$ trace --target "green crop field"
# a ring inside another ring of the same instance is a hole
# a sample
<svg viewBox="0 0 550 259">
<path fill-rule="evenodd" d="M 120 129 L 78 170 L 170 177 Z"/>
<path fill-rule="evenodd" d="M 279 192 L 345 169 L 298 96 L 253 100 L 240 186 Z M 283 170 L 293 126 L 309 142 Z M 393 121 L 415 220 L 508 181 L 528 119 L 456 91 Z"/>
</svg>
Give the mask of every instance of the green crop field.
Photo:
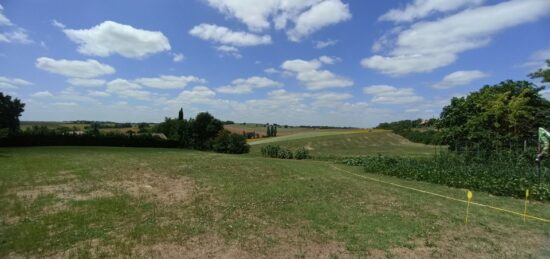
<svg viewBox="0 0 550 259">
<path fill-rule="evenodd" d="M 383 130 L 325 130 L 327 131 L 302 133 L 286 136 L 263 139 L 251 142 L 251 154 L 258 155 L 260 154 L 261 147 L 271 144 L 293 149 L 304 147 L 308 150 L 312 156 L 319 158 L 331 158 L 352 157 L 381 154 L 386 155 L 419 156 L 429 156 L 445 150 L 445 148 L 415 143 L 413 143 L 404 138 L 389 131 Z"/>
<path fill-rule="evenodd" d="M 416 257 L 507 258 L 550 257 L 550 224 L 529 219 L 524 223 L 521 217 L 477 206 L 470 207 L 469 225 L 464 224 L 466 204 L 360 178 L 335 169 L 340 168 L 359 174 L 460 199 L 465 199 L 465 190 L 365 173 L 360 168 L 309 160 L 295 161 L 172 149 L 67 147 L 38 147 L 34 148 L 0 148 L 0 258 L 39 257 L 139 257 L 301 258 L 347 258 L 351 257 L 398 258 Z M 474 201 L 523 212 L 523 200 L 493 196 L 475 191 Z M 550 219 L 550 204 L 533 202 L 528 206 L 530 214 Z M 343 138 L 355 136 L 338 135 Z"/>
</svg>

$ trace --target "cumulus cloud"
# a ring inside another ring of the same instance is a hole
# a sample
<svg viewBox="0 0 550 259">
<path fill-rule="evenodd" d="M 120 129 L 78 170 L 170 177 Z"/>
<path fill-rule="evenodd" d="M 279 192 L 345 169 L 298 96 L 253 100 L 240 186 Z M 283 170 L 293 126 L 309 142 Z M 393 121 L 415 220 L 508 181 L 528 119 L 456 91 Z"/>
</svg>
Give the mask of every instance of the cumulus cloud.
<svg viewBox="0 0 550 259">
<path fill-rule="evenodd" d="M 256 76 L 243 79 L 242 78 L 233 80 L 231 85 L 225 86 L 220 87 L 215 90 L 222 93 L 231 94 L 245 94 L 253 92 L 254 89 L 268 88 L 273 87 L 282 87 L 283 85 L 282 83 L 274 81 L 265 77 L 260 77 Z"/>
<path fill-rule="evenodd" d="M 447 89 L 452 88 L 458 86 L 467 85 L 474 81 L 487 77 L 489 75 L 479 70 L 469 70 L 467 71 L 457 71 L 447 75 L 439 82 L 433 85 L 434 88 L 441 89 Z"/>
<path fill-rule="evenodd" d="M 63 31 L 67 36 L 71 40 L 79 45 L 78 50 L 81 54 L 105 57 L 114 54 L 118 54 L 124 57 L 131 58 L 143 58 L 149 55 L 170 50 L 171 48 L 168 38 L 161 32 L 157 31 L 150 31 L 141 29 L 137 29 L 129 25 L 120 24 L 112 21 L 104 21 L 104 22 L 89 29 L 64 29 Z"/>
<path fill-rule="evenodd" d="M 408 22 L 413 21 L 417 19 L 423 18 L 437 12 L 448 12 L 456 10 L 460 8 L 465 7 L 476 6 L 481 4 L 486 0 L 455 0 L 451 1 L 443 0 L 413 0 L 415 1 L 409 4 L 405 8 L 401 9 L 392 9 L 386 13 L 379 17 L 379 21 Z"/>
<path fill-rule="evenodd" d="M 172 53 L 173 59 L 172 57 L 173 62 L 178 63 L 183 61 L 185 57 L 183 54 L 179 53 Z"/>
<path fill-rule="evenodd" d="M 330 71 L 321 69 L 324 63 L 321 59 L 316 59 L 308 61 L 299 59 L 294 60 L 289 60 L 284 62 L 281 66 L 281 68 L 291 73 L 295 74 L 297 79 L 309 90 L 317 90 L 329 88 L 348 87 L 353 85 L 353 81 L 350 79 L 336 75 Z M 327 62 L 328 58 L 323 61 Z"/>
<path fill-rule="evenodd" d="M 199 38 L 204 40 L 211 41 L 222 44 L 241 47 L 254 46 L 258 45 L 271 44 L 271 37 L 268 35 L 258 35 L 246 32 L 240 31 L 233 31 L 226 27 L 216 25 L 212 24 L 207 24 L 203 23 L 192 28 L 189 32 L 191 35 Z"/>
<path fill-rule="evenodd" d="M 101 91 L 88 91 L 88 95 L 94 97 L 108 97 L 111 95 L 107 92 Z"/>
<path fill-rule="evenodd" d="M 216 93 L 209 88 L 205 86 L 198 86 L 194 87 L 190 90 L 185 90 L 180 93 L 176 99 L 178 102 L 189 103 L 210 103 L 212 98 L 215 97 Z"/>
<path fill-rule="evenodd" d="M 20 87 L 21 86 L 32 85 L 32 83 L 28 81 L 18 78 L 9 78 L 0 76 L 0 89 L 16 89 Z"/>
<path fill-rule="evenodd" d="M 317 107 L 334 107 L 337 105 L 342 104 L 343 101 L 350 99 L 354 96 L 352 94 L 346 93 L 324 92 L 323 93 L 319 93 L 312 96 L 313 99 L 312 106 Z"/>
<path fill-rule="evenodd" d="M 0 27 L 8 27 L 4 32 L 0 32 L 0 42 L 11 43 L 15 43 L 28 44 L 33 43 L 25 29 L 18 26 L 11 22 L 8 17 L 4 15 L 4 9 L 2 5 L 0 5 Z"/>
<path fill-rule="evenodd" d="M 314 43 L 314 47 L 317 49 L 322 49 L 331 46 L 335 45 L 339 42 L 336 40 L 329 39 L 325 41 L 315 41 Z"/>
<path fill-rule="evenodd" d="M 296 41 L 326 26 L 348 20 L 351 16 L 348 5 L 339 0 L 300 0 L 296 1 L 278 0 L 259 1 L 255 0 L 207 0 L 209 5 L 230 17 L 234 17 L 248 26 L 249 30 L 259 32 L 270 28 L 272 23 L 276 29 L 286 29 L 289 39 Z M 290 23 L 295 23 L 293 28 Z"/>
<path fill-rule="evenodd" d="M 193 76 L 178 76 L 166 75 L 162 75 L 158 77 L 148 78 L 139 78 L 133 81 L 135 82 L 148 87 L 160 89 L 180 89 L 185 88 L 188 84 L 193 83 L 205 83 L 207 80 Z"/>
<path fill-rule="evenodd" d="M 310 9 L 300 14 L 295 20 L 295 27 L 288 31 L 287 34 L 291 41 L 299 41 L 306 36 L 313 33 L 326 26 L 348 20 L 352 17 L 347 4 L 343 4 L 340 0 L 326 0 L 314 6 Z"/>
<path fill-rule="evenodd" d="M 53 94 L 48 91 L 38 91 L 40 92 L 36 92 L 31 95 L 31 97 L 39 98 L 48 97 L 53 97 Z"/>
<path fill-rule="evenodd" d="M 396 76 L 412 73 L 430 72 L 438 68 L 446 66 L 456 61 L 460 53 L 488 45 L 495 34 L 506 29 L 536 20 L 550 13 L 550 1 L 544 0 L 512 0 L 502 3 L 465 10 L 456 14 L 432 22 L 419 22 L 412 25 L 408 28 L 397 33 L 393 48 L 387 56 L 376 55 L 363 59 L 360 63 L 366 68 L 373 69 L 382 73 Z"/>
<path fill-rule="evenodd" d="M 97 87 L 105 85 L 106 81 L 102 79 L 84 78 L 71 78 L 67 80 L 68 83 L 75 86 L 93 87 Z"/>
<path fill-rule="evenodd" d="M 81 78 L 92 78 L 115 73 L 115 69 L 109 65 L 103 64 L 93 59 L 89 59 L 85 61 L 75 60 L 64 60 L 66 59 L 57 60 L 46 57 L 41 57 L 36 60 L 35 66 L 40 69 L 53 73 L 63 75 L 68 77 Z"/>
<path fill-rule="evenodd" d="M 232 56 L 236 58 L 242 58 L 242 56 L 239 51 L 239 49 L 233 46 L 223 45 L 221 46 L 216 47 L 216 51 L 217 50 L 224 55 L 227 55 Z"/>
<path fill-rule="evenodd" d="M 393 86 L 385 85 L 374 85 L 363 88 L 363 91 L 365 94 L 373 96 L 371 102 L 375 103 L 386 104 L 405 104 L 416 103 L 422 101 L 423 97 L 416 95 L 413 88 L 398 88 Z"/>
<path fill-rule="evenodd" d="M 53 21 L 52 19 L 51 25 L 57 28 L 61 29 L 65 29 L 67 27 L 64 24 L 54 19 Z"/>
<path fill-rule="evenodd" d="M 115 94 L 121 97 L 130 98 L 141 100 L 149 100 L 152 96 L 150 92 L 142 90 L 141 86 L 135 83 L 122 79 L 116 79 L 107 83 L 107 92 L 110 93 Z"/>
</svg>

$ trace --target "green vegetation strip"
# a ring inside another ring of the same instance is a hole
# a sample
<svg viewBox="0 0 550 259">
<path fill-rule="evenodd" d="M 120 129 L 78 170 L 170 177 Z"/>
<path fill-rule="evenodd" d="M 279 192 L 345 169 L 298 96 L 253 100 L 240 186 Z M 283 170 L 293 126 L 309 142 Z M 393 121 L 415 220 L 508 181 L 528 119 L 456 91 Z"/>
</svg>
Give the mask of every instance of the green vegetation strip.
<svg viewBox="0 0 550 259">
<path fill-rule="evenodd" d="M 361 175 L 342 169 L 330 164 L 331 167 L 339 171 L 369 180 L 394 186 L 397 187 L 415 191 L 430 195 L 439 197 L 447 199 L 464 203 L 468 203 L 468 201 L 459 199 L 428 191 L 406 186 L 402 185 L 381 180 L 374 178 Z M 483 207 L 489 208 L 494 210 L 507 213 L 540 221 L 547 223 L 550 223 L 550 220 L 514 211 L 484 204 L 475 202 L 471 202 L 470 204 L 478 206 Z"/>
</svg>

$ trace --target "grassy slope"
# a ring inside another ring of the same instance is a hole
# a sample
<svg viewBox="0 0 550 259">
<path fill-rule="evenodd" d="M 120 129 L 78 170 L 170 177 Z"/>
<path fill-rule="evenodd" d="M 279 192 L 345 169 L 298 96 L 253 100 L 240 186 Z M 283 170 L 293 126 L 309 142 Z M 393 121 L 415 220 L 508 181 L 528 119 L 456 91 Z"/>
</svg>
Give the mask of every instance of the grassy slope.
<svg viewBox="0 0 550 259">
<path fill-rule="evenodd" d="M 255 132 L 261 135 L 266 135 L 267 133 L 266 128 L 264 124 L 256 124 L 250 123 L 244 124 L 241 123 L 237 124 L 224 125 L 224 128 L 232 132 L 240 134 L 244 131 L 249 132 Z M 295 134 L 299 133 L 316 132 L 328 131 L 324 130 L 309 128 L 289 127 L 291 128 L 277 127 L 277 136 L 286 136 Z"/>
<path fill-rule="evenodd" d="M 261 147 L 270 144 L 275 144 L 292 149 L 296 149 L 302 147 L 306 147 L 312 156 L 323 158 L 332 157 L 345 157 L 380 154 L 389 155 L 423 156 L 432 155 L 436 151 L 436 147 L 428 145 L 413 143 L 400 136 L 384 130 L 365 130 L 361 131 L 340 130 L 336 131 L 329 131 L 310 133 L 304 133 L 287 136 L 272 138 L 251 142 L 252 148 L 250 153 L 258 155 L 260 153 Z M 439 152 L 442 148 L 437 149 Z"/>
<path fill-rule="evenodd" d="M 549 256 L 550 225 L 531 221 L 524 224 L 520 218 L 473 206 L 469 226 L 463 226 L 464 204 L 363 180 L 334 170 L 329 163 L 317 161 L 290 161 L 167 149 L 44 147 L 0 149 L 0 257 L 20 255 L 98 257 L 118 255 L 159 257 L 185 255 L 203 257 L 306 257 L 360 255 L 407 257 L 504 257 Z M 177 203 L 169 203 L 161 196 L 147 196 L 145 191 L 178 182 L 182 178 L 192 182 L 178 187 L 190 192 L 189 197 Z M 437 185 L 370 175 L 375 177 L 460 198 L 465 196 L 465 191 Z M 495 197 L 475 192 L 475 200 L 520 211 L 524 208 L 522 201 L 510 198 Z M 529 206 L 530 213 L 550 218 L 550 205 L 538 203 Z M 131 182 L 149 185 L 136 197 Z M 28 198 L 28 190 L 44 190 L 41 195 Z M 344 168 L 362 174 L 360 168 Z"/>
</svg>

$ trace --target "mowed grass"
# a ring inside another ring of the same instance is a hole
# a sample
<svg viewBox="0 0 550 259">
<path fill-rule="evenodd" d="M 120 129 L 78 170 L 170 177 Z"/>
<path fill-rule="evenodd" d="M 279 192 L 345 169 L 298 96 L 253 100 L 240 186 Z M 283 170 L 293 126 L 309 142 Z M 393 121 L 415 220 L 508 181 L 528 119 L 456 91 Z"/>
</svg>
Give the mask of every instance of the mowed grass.
<svg viewBox="0 0 550 259">
<path fill-rule="evenodd" d="M 464 225 L 465 204 L 362 179 L 336 170 L 333 166 L 367 176 L 361 169 L 319 161 L 293 161 L 170 149 L 66 147 L 41 147 L 0 149 L 0 257 L 168 257 L 271 258 L 420 257 L 460 258 L 497 257 L 550 257 L 550 224 L 531 220 L 524 223 L 522 218 L 475 206 L 470 208 L 470 224 Z M 466 191 L 432 184 L 368 175 L 372 177 L 463 199 Z M 474 193 L 473 200 L 518 211 L 523 211 L 523 200 Z M 530 203 L 529 213 L 550 219 L 550 204 Z"/>
<path fill-rule="evenodd" d="M 333 130 L 331 131 L 302 133 L 291 135 L 260 140 L 251 142 L 251 154 L 255 155 L 259 155 L 262 147 L 270 144 L 275 145 L 279 145 L 294 150 L 304 146 L 308 150 L 313 157 L 322 159 L 364 156 L 381 154 L 382 155 L 415 156 L 428 156 L 433 155 L 437 152 L 443 152 L 447 148 L 410 142 L 406 139 L 390 131 L 382 130 Z"/>
</svg>

